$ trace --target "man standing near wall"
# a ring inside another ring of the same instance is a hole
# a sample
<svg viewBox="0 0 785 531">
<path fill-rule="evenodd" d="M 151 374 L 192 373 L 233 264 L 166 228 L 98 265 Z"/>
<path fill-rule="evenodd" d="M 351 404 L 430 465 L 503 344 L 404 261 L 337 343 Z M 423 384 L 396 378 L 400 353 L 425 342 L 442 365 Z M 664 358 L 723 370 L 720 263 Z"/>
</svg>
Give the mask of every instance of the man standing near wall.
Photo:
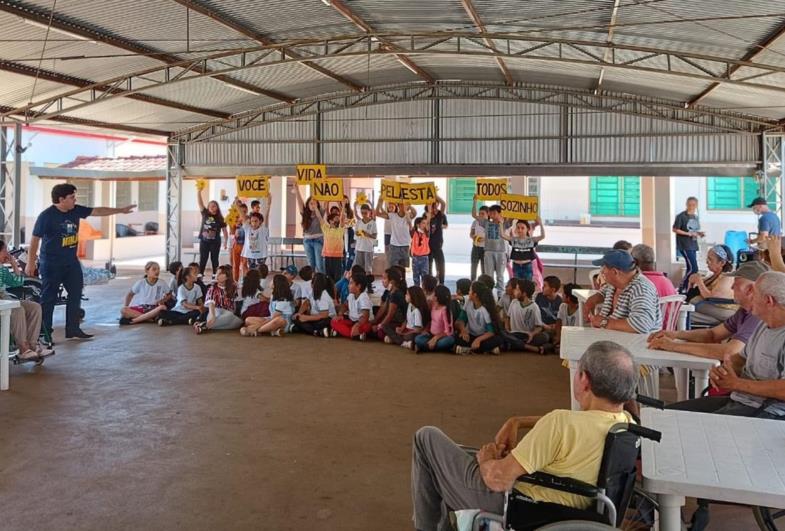
<svg viewBox="0 0 785 531">
<path fill-rule="evenodd" d="M 132 212 L 136 205 L 117 208 L 97 207 L 93 208 L 76 204 L 76 187 L 70 184 L 58 184 L 53 187 L 51 197 L 53 205 L 43 211 L 38 217 L 35 224 L 28 254 L 28 260 L 25 271 L 28 276 L 35 276 L 36 264 L 40 249 L 40 263 L 38 267 L 42 281 L 41 303 L 43 316 L 43 325 L 46 330 L 52 331 L 53 311 L 59 288 L 63 284 L 68 294 L 66 309 L 66 338 L 88 339 L 93 336 L 81 330 L 79 320 L 79 311 L 83 286 L 83 276 L 80 262 L 77 257 L 78 233 L 80 220 L 92 216 L 105 216 Z"/>
<path fill-rule="evenodd" d="M 776 213 L 771 211 L 765 198 L 761 197 L 756 197 L 749 206 L 758 217 L 757 237 L 748 241 L 751 244 L 757 244 L 765 241 L 768 236 L 782 236 L 781 226 L 781 222 Z"/>
</svg>

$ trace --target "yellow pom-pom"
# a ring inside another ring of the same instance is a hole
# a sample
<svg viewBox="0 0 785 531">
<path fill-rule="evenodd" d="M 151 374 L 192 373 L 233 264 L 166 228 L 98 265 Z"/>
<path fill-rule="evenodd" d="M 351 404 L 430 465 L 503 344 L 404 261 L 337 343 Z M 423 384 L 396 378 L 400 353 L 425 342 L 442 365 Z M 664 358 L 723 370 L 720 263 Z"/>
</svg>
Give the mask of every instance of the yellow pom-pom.
<svg viewBox="0 0 785 531">
<path fill-rule="evenodd" d="M 207 187 L 208 183 L 207 179 L 202 178 L 195 180 L 195 184 L 197 191 L 201 191 L 205 189 Z"/>
<path fill-rule="evenodd" d="M 368 204 L 368 200 L 367 195 L 363 192 L 359 192 L 356 197 L 356 202 L 361 205 L 364 204 Z"/>
</svg>

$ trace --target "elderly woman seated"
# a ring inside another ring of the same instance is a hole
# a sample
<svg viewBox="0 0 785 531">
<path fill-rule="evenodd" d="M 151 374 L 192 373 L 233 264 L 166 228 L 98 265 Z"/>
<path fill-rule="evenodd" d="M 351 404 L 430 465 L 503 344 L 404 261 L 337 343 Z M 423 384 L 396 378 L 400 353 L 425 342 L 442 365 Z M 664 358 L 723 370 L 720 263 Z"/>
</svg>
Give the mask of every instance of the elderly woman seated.
<svg viewBox="0 0 785 531">
<path fill-rule="evenodd" d="M 20 352 L 19 357 L 24 360 L 37 359 L 51 355 L 55 352 L 38 344 L 42 320 L 42 310 L 40 304 L 26 300 L 20 300 L 20 307 L 12 310 L 10 319 L 11 333 Z M 12 298 L 6 292 L 7 288 L 22 287 L 25 277 L 14 257 L 9 252 L 4 241 L 0 240 L 0 299 Z M 11 267 L 11 271 L 4 265 L 8 263 Z"/>
<path fill-rule="evenodd" d="M 733 270 L 733 258 L 731 249 L 724 245 L 715 245 L 708 251 L 706 263 L 710 273 L 704 278 L 698 272 L 690 275 L 688 285 L 687 300 L 689 304 L 695 305 L 696 309 L 691 318 L 693 323 L 716 325 L 732 316 L 738 309 L 738 304 L 734 303 L 732 290 L 733 278 L 724 274 Z"/>
</svg>

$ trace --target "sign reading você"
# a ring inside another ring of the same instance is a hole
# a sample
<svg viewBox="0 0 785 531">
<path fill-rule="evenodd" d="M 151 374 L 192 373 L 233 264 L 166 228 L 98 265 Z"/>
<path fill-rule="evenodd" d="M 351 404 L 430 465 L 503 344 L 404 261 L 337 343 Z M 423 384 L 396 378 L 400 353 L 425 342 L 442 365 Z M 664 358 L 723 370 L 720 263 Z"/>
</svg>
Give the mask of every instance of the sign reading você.
<svg viewBox="0 0 785 531">
<path fill-rule="evenodd" d="M 270 176 L 266 175 L 238 175 L 236 178 L 236 188 L 238 196 L 248 198 L 261 198 L 268 197 L 270 188 L 269 183 Z"/>
</svg>

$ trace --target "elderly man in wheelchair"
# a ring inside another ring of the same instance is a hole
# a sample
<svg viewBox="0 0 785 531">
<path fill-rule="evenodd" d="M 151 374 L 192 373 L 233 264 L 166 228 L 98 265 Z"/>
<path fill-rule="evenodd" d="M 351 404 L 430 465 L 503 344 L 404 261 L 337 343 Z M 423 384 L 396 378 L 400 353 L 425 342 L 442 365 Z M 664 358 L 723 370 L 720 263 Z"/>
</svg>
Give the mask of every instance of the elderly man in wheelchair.
<svg viewBox="0 0 785 531">
<path fill-rule="evenodd" d="M 451 528 L 449 512 L 479 508 L 481 517 L 496 519 L 510 529 L 521 531 L 564 520 L 588 520 L 616 526 L 622 520 L 613 504 L 619 505 L 619 513 L 623 513 L 633 488 L 640 435 L 657 439 L 658 433 L 635 426 L 622 405 L 634 397 L 638 379 L 638 368 L 629 352 L 617 343 L 602 341 L 591 345 L 583 355 L 574 382 L 575 396 L 582 411 L 555 410 L 542 417 L 513 417 L 506 421 L 492 442 L 485 445 L 472 455 L 435 427 L 423 427 L 416 432 L 413 445 L 412 486 L 414 527 L 419 531 L 446 530 Z M 519 442 L 518 431 L 531 428 Z"/>
</svg>

